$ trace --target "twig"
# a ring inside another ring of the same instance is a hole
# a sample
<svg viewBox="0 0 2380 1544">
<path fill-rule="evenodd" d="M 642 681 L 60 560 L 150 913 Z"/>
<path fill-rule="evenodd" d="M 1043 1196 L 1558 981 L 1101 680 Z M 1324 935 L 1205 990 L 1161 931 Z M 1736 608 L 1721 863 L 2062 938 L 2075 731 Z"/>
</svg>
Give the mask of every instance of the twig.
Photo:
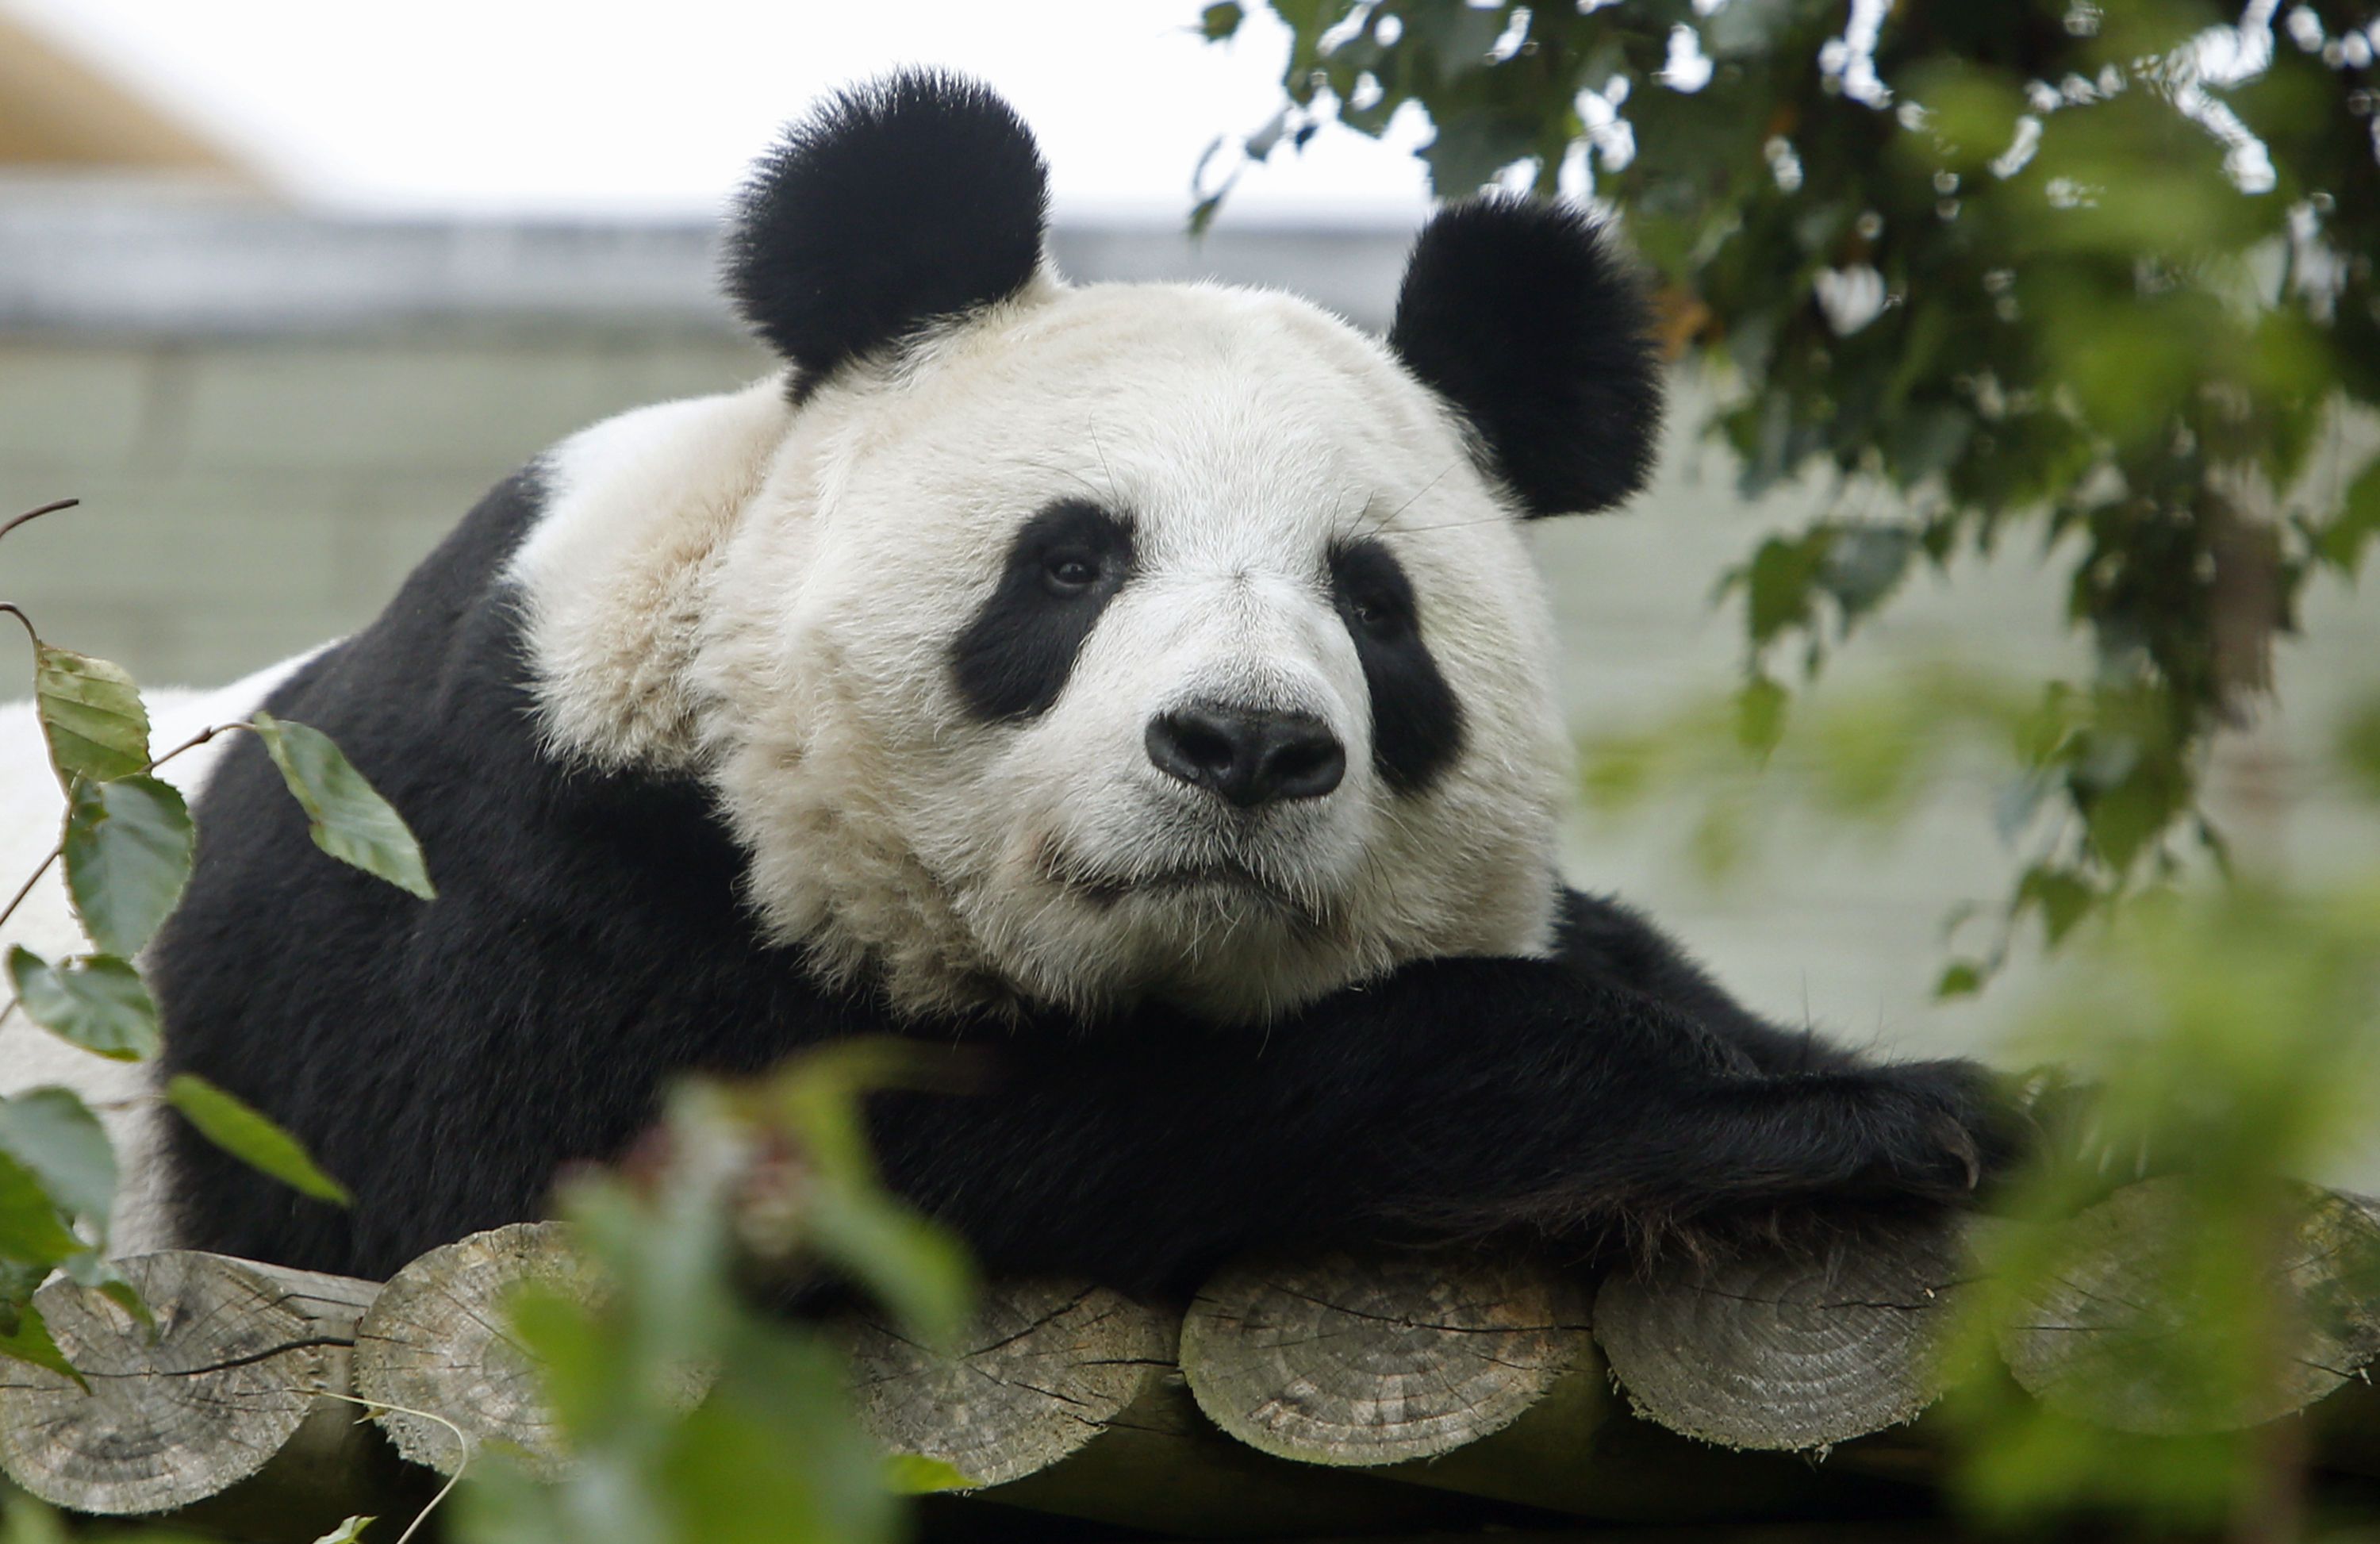
<svg viewBox="0 0 2380 1544">
<path fill-rule="evenodd" d="M 4 538 L 17 528 L 43 516 L 78 506 L 79 502 L 79 498 L 67 498 L 52 502 L 21 514 L 0 525 L 0 538 Z"/>
<path fill-rule="evenodd" d="M 38 651 L 42 641 L 29 616 L 18 607 L 11 602 L 0 602 L 0 611 L 15 616 L 24 628 L 30 641 Z"/>
<path fill-rule="evenodd" d="M 0 927 L 5 925 L 50 868 L 63 855 L 64 842 L 62 837 L 8 903 L 5 908 L 0 910 Z"/>
<path fill-rule="evenodd" d="M 356 1404 L 372 1412 L 388 1411 L 431 1421 L 448 1429 L 457 1440 L 460 1454 L 455 1469 L 445 1483 L 398 1538 L 395 1544 L 409 1544 L 416 1533 L 458 1484 L 475 1453 L 469 1435 L 452 1420 L 432 1412 L 363 1399 L 350 1394 L 323 1391 L 329 1397 Z"/>
<path fill-rule="evenodd" d="M 167 761 L 224 734 L 237 730 L 253 728 L 252 724 L 247 721 L 236 721 L 231 723 L 213 725 L 200 732 L 174 748 L 152 760 L 144 769 L 144 773 L 153 772 Z"/>
</svg>

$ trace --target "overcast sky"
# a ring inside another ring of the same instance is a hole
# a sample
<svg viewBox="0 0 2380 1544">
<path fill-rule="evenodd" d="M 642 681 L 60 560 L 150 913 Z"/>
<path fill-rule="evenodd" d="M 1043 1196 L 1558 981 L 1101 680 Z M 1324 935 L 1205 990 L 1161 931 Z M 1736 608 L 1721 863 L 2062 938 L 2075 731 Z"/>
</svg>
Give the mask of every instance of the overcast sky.
<svg viewBox="0 0 2380 1544">
<path fill-rule="evenodd" d="M 353 211 L 704 214 L 713 212 L 777 125 L 820 91 L 905 62 L 941 64 L 979 75 L 1014 101 L 1042 139 L 1060 214 L 1126 213 L 1166 223 L 1183 216 L 1191 168 L 1214 135 L 1255 129 L 1275 108 L 1287 34 L 1261 9 L 1230 45 L 1207 45 L 1193 32 L 1198 0 L 674 0 L 662 6 L 577 0 L 0 0 L 4 8 L 248 159 L 299 200 Z M 1416 218 L 1427 205 L 1425 185 L 1413 130 L 1382 146 L 1337 128 L 1244 178 L 1234 201 L 1241 218 Z"/>
</svg>

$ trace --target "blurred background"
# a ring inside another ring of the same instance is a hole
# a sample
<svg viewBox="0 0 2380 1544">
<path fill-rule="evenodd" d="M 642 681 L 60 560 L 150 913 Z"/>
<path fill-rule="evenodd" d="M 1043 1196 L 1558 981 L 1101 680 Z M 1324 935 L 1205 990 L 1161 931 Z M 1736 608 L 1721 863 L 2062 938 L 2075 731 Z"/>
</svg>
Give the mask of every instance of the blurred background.
<svg viewBox="0 0 2380 1544">
<path fill-rule="evenodd" d="M 926 0 L 900 7 L 684 0 L 663 11 L 511 0 L 428 0 L 400 9 L 270 0 L 0 0 L 0 514 L 71 495 L 84 507 L 25 529 L 0 553 L 0 588 L 62 644 L 119 661 L 145 683 L 215 684 L 368 621 L 407 569 L 490 484 L 571 430 L 629 406 L 734 387 L 768 368 L 713 294 L 716 221 L 749 158 L 816 93 L 905 61 L 943 64 L 984 77 L 1035 125 L 1054 174 L 1056 260 L 1077 281 L 1216 276 L 1298 291 L 1371 330 L 1386 326 L 1405 245 L 1429 206 L 1418 120 L 1373 141 L 1336 131 L 1247 171 L 1203 238 L 1185 234 L 1200 159 L 1220 136 L 1248 134 L 1276 110 L 1288 35 L 1259 10 L 1224 47 L 1202 43 L 1187 0 L 1055 0 L 1026 7 Z M 2025 951 L 1987 995 L 1937 1004 L 1946 918 L 2006 895 L 2016 861 L 1993 837 L 1998 784 L 1982 773 L 1938 784 L 1911 818 L 1873 841 L 1831 825 L 1784 833 L 1767 862 L 1717 885 L 1685 857 L 1694 814 L 1683 803 L 1573 821 L 1565 860 L 1572 881 L 1645 906 L 1761 1011 L 1904 1053 L 1981 1049 L 2027 991 Z M 1743 660 L 1741 621 L 1714 605 L 1714 577 L 1771 531 L 1878 493 L 1826 481 L 1743 501 L 1727 452 L 1696 438 L 1707 386 L 1684 375 L 1659 482 L 1625 513 L 1535 530 L 1564 632 L 1567 704 L 1585 736 L 1646 723 L 1678 701 L 1732 688 Z M 2311 770 L 2338 702 L 2380 680 L 2380 608 L 2331 580 L 2307 587 L 2304 638 L 2280 643 L 2277 706 L 2217 748 L 2207 792 L 2243 863 L 2305 878 L 2380 862 L 2370 831 Z M 1943 578 L 1923 572 L 1828 677 L 1847 687 L 1897 664 L 1968 660 L 2037 677 L 2087 672 L 2087 646 L 2064 627 L 2065 583 L 2026 530 Z"/>
</svg>

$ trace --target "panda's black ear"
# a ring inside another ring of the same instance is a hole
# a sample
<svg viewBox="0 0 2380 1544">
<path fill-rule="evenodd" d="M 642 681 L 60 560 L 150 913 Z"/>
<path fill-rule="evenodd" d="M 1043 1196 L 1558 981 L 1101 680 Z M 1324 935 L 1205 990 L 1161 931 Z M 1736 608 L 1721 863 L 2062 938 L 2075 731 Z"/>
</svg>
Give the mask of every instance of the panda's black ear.
<svg viewBox="0 0 2380 1544">
<path fill-rule="evenodd" d="M 937 319 L 964 313 L 1015 294 L 1030 281 L 1040 260 L 1047 202 L 1047 171 L 1031 134 L 1006 102 L 976 81 L 937 71 L 907 70 L 834 96 L 789 127 L 778 145 L 759 162 L 739 198 L 725 249 L 725 286 L 739 312 L 767 342 L 798 368 L 797 388 L 815 383 L 840 364 L 897 340 Z"/>
<path fill-rule="evenodd" d="M 1661 411 L 1662 385 L 1645 293 L 1597 223 L 1572 207 L 1504 196 L 1487 196 L 1451 206 L 1434 217 L 1416 239 L 1402 282 L 1390 343 L 1415 374 L 1457 407 L 1477 430 L 1500 475 L 1533 517 L 1604 509 L 1638 491 L 1651 470 Z"/>
</svg>

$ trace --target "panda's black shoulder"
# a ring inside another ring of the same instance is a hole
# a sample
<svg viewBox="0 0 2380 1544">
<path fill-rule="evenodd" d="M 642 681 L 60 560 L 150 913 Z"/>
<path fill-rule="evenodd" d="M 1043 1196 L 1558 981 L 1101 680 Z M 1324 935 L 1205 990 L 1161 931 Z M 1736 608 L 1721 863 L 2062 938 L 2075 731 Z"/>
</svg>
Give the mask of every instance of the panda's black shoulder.
<svg viewBox="0 0 2380 1544">
<path fill-rule="evenodd" d="M 1739 1003 L 1701 968 L 1678 943 L 1634 908 L 1613 898 L 1564 889 L 1557 923 L 1556 957 L 1575 973 L 1630 988 L 1684 1013 L 1746 1052 L 1764 1073 L 1816 1071 L 1849 1064 L 1850 1059 L 1810 1033 L 1781 1028 Z"/>
<path fill-rule="evenodd" d="M 421 565 L 374 624 L 313 659 L 267 698 L 269 711 L 325 732 L 416 833 L 439 898 L 427 903 L 317 851 L 303 814 L 252 737 L 234 742 L 196 802 L 199 855 L 184 903 L 152 946 L 152 977 L 166 1023 L 165 1071 L 203 1075 L 289 1127 L 359 1198 L 353 1212 L 301 1200 L 174 1125 L 167 1135 L 178 1228 L 196 1246 L 376 1280 L 433 1243 L 538 1213 L 558 1163 L 613 1157 L 650 1122 L 670 1076 L 692 1068 L 741 1073 L 774 1064 L 805 1039 L 880 1028 L 860 1003 L 820 990 L 763 938 L 738 899 L 742 857 L 699 781 L 689 775 L 596 771 L 556 759 L 542 743 L 518 600 L 505 578 L 511 556 L 545 508 L 545 493 L 534 468 L 492 492 Z"/>
</svg>

